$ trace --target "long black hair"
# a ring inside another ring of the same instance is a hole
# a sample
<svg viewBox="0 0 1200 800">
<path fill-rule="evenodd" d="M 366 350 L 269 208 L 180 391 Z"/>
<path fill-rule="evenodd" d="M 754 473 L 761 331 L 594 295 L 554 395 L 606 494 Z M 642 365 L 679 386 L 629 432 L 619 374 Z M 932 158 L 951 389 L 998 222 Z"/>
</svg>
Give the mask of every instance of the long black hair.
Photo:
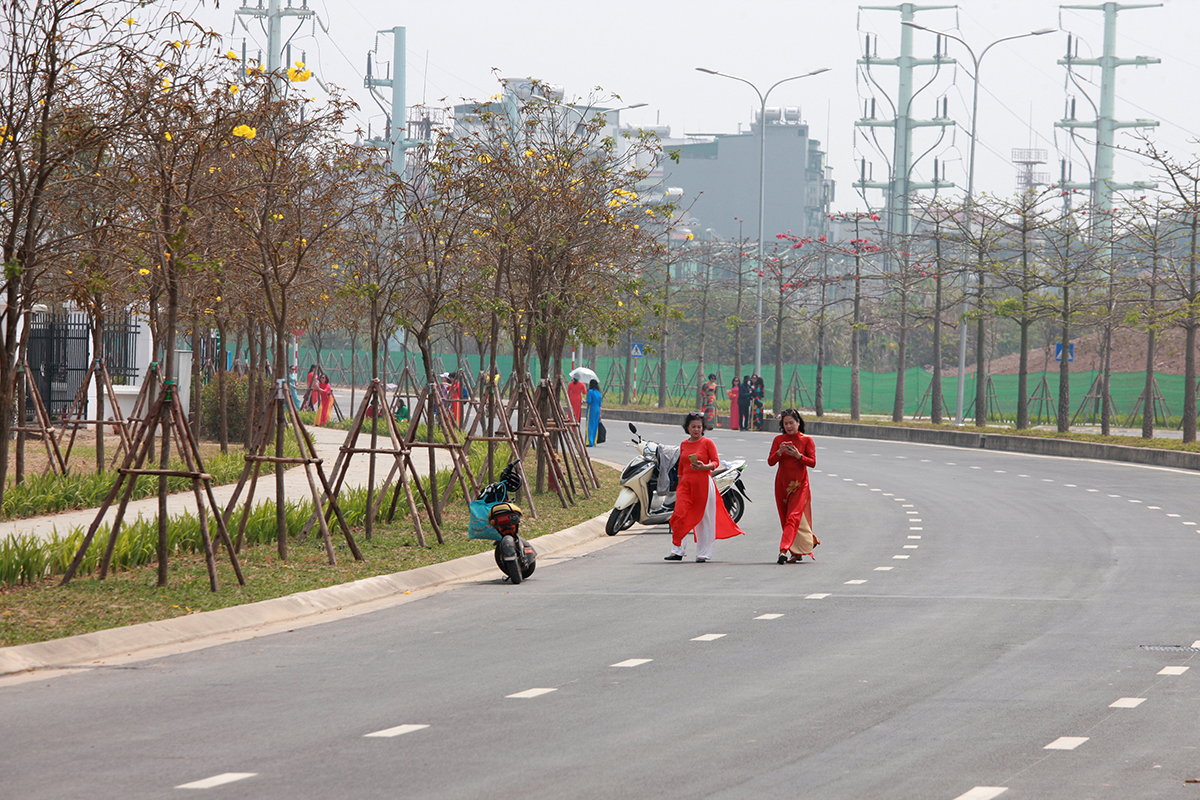
<svg viewBox="0 0 1200 800">
<path fill-rule="evenodd" d="M 803 418 L 798 410 L 794 408 L 790 408 L 783 410 L 779 417 L 780 423 L 780 430 L 783 431 L 783 419 L 790 416 L 798 421 L 798 431 L 801 433 L 805 433 L 805 423 Z"/>
</svg>

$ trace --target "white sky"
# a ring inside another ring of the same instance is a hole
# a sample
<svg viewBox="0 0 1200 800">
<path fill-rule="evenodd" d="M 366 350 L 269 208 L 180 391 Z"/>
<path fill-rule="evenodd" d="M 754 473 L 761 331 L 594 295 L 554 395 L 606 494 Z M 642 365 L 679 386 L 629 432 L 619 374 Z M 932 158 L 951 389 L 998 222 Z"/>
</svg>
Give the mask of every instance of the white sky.
<svg viewBox="0 0 1200 800">
<path fill-rule="evenodd" d="M 611 105 L 649 104 L 621 114 L 622 123 L 671 126 L 672 134 L 734 132 L 749 122 L 759 103 L 749 86 L 694 70 L 703 66 L 746 78 L 765 89 L 779 79 L 827 66 L 832 72 L 781 85 L 770 96 L 768 105 L 800 106 L 813 136 L 823 141 L 838 184 L 835 211 L 865 207 L 850 183 L 858 176 L 857 158 L 868 157 L 877 180 L 887 176 L 884 162 L 854 125 L 869 94 L 856 65 L 867 31 L 878 35 L 878 57 L 897 55 L 900 13 L 865 9 L 848 0 L 700 0 L 652 3 L 617 0 L 594 4 L 561 0 L 431 0 L 411 4 L 377 0 L 308 0 L 330 30 L 285 21 L 285 37 L 293 34 L 294 59 L 305 49 L 309 65 L 324 81 L 342 86 L 361 105 L 359 123 L 380 132 L 385 118 L 362 85 L 367 52 L 378 45 L 377 64 L 391 60 L 392 38 L 375 33 L 398 25 L 407 27 L 408 104 L 446 105 L 489 97 L 499 90 L 492 67 L 505 77 L 533 77 L 565 87 L 568 98 L 586 98 L 596 86 L 622 98 Z M 1071 152 L 1066 131 L 1052 127 L 1065 111 L 1066 70 L 1055 63 L 1065 53 L 1068 30 L 1080 38 L 1079 57 L 1099 57 L 1103 44 L 1103 12 L 1066 9 L 1048 0 L 963 0 L 956 9 L 918 12 L 917 23 L 958 34 L 978 52 L 996 39 L 1041 28 L 1062 28 L 1063 32 L 1003 43 L 991 49 L 982 62 L 976 178 L 976 191 L 1007 195 L 1015 190 L 1015 169 L 1008 160 L 1013 147 L 1047 149 L 1050 163 L 1038 168 L 1057 180 L 1062 155 L 1074 157 L 1074 181 L 1086 181 L 1088 172 L 1078 152 Z M 1152 134 L 1160 146 L 1183 158 L 1200 151 L 1200 105 L 1193 99 L 1200 82 L 1200 0 L 1165 0 L 1162 7 L 1122 11 L 1118 16 L 1117 55 L 1161 57 L 1161 65 L 1117 69 L 1117 119 L 1152 118 L 1162 123 Z M 914 100 L 914 115 L 932 117 L 936 96 L 948 96 L 950 115 L 960 123 L 914 170 L 918 180 L 930 179 L 934 154 L 947 163 L 947 177 L 965 189 L 972 82 L 966 69 L 949 67 Z M 266 34 L 253 23 L 249 33 L 233 23 L 236 4 L 227 0 L 214 10 L 210 1 L 196 15 L 226 37 L 225 46 L 237 48 L 248 37 L 250 54 L 265 46 Z M 1133 157 L 1117 154 L 1117 181 L 1153 179 L 1151 169 Z M 1099 68 L 1079 68 L 1082 85 L 1098 105 Z M 898 70 L 882 66 L 873 72 L 883 89 L 894 99 Z M 914 56 L 932 56 L 935 43 L 931 34 L 916 31 Z M 935 144 L 937 128 L 917 132 L 914 150 L 919 154 Z M 1095 119 L 1089 102 L 1076 87 L 1078 119 Z M 950 55 L 971 63 L 960 44 L 950 42 Z M 918 69 L 917 86 L 934 77 L 932 68 Z M 890 133 L 880 130 L 880 141 L 890 156 Z M 1118 143 L 1135 144 L 1128 133 L 1118 132 Z M 888 104 L 877 93 L 881 117 Z M 874 206 L 882 201 L 876 191 L 868 196 Z M 1089 162 L 1095 147 L 1084 146 Z"/>
</svg>

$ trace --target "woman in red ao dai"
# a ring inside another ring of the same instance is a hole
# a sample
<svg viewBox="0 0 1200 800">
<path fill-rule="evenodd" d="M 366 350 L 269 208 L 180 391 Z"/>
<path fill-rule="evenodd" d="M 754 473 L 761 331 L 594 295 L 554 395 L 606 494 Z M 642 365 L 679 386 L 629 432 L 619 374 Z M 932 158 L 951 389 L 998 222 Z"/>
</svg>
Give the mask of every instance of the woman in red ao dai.
<svg viewBox="0 0 1200 800">
<path fill-rule="evenodd" d="M 813 532 L 810 485 L 806 469 L 816 466 L 815 445 L 812 439 L 804 434 L 804 422 L 798 410 L 788 409 L 781 414 L 780 422 L 783 433 L 775 438 L 772 444 L 768 460 L 769 465 L 778 467 L 775 484 L 776 501 L 782 527 L 778 564 L 800 562 L 804 554 L 812 558 L 814 547 L 820 543 Z"/>
<path fill-rule="evenodd" d="M 665 561 L 682 561 L 686 553 L 685 536 L 693 531 L 697 542 L 697 562 L 703 563 L 712 560 L 715 540 L 729 538 L 744 533 L 730 517 L 712 478 L 713 471 L 721 467 L 715 443 L 703 435 L 705 428 L 704 413 L 690 412 L 684 419 L 683 427 L 690 437 L 681 444 L 679 459 L 679 483 L 676 493 L 676 503 L 670 522 L 673 546 Z"/>
</svg>

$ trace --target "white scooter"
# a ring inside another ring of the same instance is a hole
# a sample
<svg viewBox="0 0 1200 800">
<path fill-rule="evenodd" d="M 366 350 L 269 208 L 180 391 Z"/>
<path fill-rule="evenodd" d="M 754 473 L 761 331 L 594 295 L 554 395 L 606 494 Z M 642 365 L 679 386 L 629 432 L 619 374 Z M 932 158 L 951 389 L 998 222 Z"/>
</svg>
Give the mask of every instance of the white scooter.
<svg viewBox="0 0 1200 800">
<path fill-rule="evenodd" d="M 636 436 L 631 445 L 638 450 L 638 456 L 631 461 L 623 471 L 621 478 L 621 488 L 606 524 L 606 532 L 610 537 L 629 528 L 636 522 L 646 525 L 666 524 L 674 511 L 679 446 L 663 445 L 641 438 L 631 422 L 628 427 Z M 741 459 L 732 461 L 721 460 L 721 467 L 712 475 L 726 508 L 735 523 L 742 518 L 748 496 L 740 476 L 747 463 Z"/>
</svg>

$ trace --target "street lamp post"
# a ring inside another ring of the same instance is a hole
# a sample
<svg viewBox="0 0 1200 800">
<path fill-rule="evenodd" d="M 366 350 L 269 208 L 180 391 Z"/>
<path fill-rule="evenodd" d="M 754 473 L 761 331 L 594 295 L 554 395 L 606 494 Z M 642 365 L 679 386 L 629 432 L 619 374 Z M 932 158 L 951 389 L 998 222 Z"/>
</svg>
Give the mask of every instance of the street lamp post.
<svg viewBox="0 0 1200 800">
<path fill-rule="evenodd" d="M 765 169 L 765 137 L 766 121 L 765 116 L 767 99 L 772 90 L 783 83 L 827 72 L 830 68 L 820 68 L 804 74 L 788 77 L 776 82 L 765 93 L 760 91 L 756 85 L 747 79 L 703 67 L 696 67 L 703 73 L 725 77 L 747 84 L 755 91 L 760 100 L 759 132 L 760 138 L 758 233 L 757 259 L 758 263 L 756 344 L 755 349 L 755 374 L 762 376 L 762 301 L 762 281 L 764 246 Z"/>
<path fill-rule="evenodd" d="M 927 27 L 910 21 L 902 21 L 902 25 L 936 34 L 957 41 L 966 48 L 971 57 L 974 67 L 972 76 L 973 92 L 970 131 L 970 145 L 968 161 L 968 182 L 966 195 L 968 214 L 972 213 L 977 135 L 977 114 L 979 91 L 979 72 L 982 59 L 992 47 L 1003 42 L 1056 32 L 1057 28 L 1044 28 L 1025 33 L 1001 38 L 990 43 L 976 56 L 969 44 L 959 36 Z M 964 421 L 965 364 L 966 360 L 967 337 L 966 316 L 969 310 L 965 285 L 961 313 L 958 372 L 956 416 L 956 424 L 962 426 Z M 977 382 L 980 378 L 978 371 L 981 365 L 977 364 Z M 979 278 L 982 287 L 982 271 Z M 972 221 L 968 218 L 967 225 Z"/>
</svg>

